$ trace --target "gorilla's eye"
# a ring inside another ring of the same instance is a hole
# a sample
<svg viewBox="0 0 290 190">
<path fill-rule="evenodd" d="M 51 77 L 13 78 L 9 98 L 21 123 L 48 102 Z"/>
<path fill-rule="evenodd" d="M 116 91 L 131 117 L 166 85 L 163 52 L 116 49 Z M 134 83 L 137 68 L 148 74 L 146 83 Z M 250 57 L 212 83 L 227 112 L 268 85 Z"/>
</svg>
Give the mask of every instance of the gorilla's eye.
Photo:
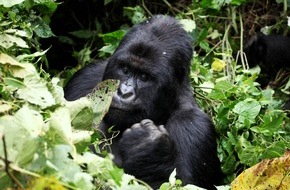
<svg viewBox="0 0 290 190">
<path fill-rule="evenodd" d="M 122 71 L 126 76 L 129 72 L 129 70 L 127 66 L 123 66 L 122 69 Z"/>
<path fill-rule="evenodd" d="M 147 74 L 143 73 L 140 75 L 140 79 L 145 82 L 149 80 L 149 76 Z"/>
</svg>

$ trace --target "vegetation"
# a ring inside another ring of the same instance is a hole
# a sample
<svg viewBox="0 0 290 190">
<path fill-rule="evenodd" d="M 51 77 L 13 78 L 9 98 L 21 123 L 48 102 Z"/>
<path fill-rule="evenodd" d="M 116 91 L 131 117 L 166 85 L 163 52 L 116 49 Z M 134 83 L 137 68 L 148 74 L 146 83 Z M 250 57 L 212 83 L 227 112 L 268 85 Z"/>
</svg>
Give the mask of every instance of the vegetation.
<svg viewBox="0 0 290 190">
<path fill-rule="evenodd" d="M 230 184 L 235 177 L 245 169 L 265 159 L 279 157 L 290 147 L 290 125 L 287 111 L 281 109 L 289 96 L 289 79 L 277 89 L 263 88 L 256 81 L 260 71 L 259 67 L 249 69 L 243 53 L 244 41 L 256 32 L 287 34 L 289 27 L 287 14 L 290 2 L 286 0 L 267 1 L 243 0 L 213 0 L 175 1 L 171 3 L 165 0 L 161 3 L 137 1 L 133 4 L 120 4 L 120 1 L 111 0 L 103 1 L 100 8 L 108 12 L 101 23 L 99 15 L 91 14 L 89 21 L 74 27 L 65 34 L 54 34 L 53 26 L 59 21 L 57 10 L 63 8 L 61 3 L 51 0 L 0 0 L 0 153 L 0 189 L 14 188 L 19 189 L 100 189 L 106 187 L 114 189 L 148 189 L 148 185 L 125 173 L 111 162 L 111 155 L 104 153 L 103 157 L 90 153 L 87 147 L 90 143 L 99 144 L 97 129 L 91 127 L 92 123 L 98 124 L 108 107 L 112 93 L 116 87 L 115 81 L 109 81 L 97 87 L 96 94 L 73 102 L 68 102 L 64 100 L 62 87 L 75 71 L 97 58 L 105 58 L 111 55 L 130 26 L 139 23 L 151 15 L 158 13 L 169 14 L 178 18 L 192 37 L 195 50 L 191 73 L 192 85 L 199 105 L 212 117 L 218 136 L 218 151 L 223 171 L 226 175 L 223 183 Z M 176 180 L 173 171 L 168 183 L 162 184 L 161 189 L 180 189 L 181 180 Z M 68 20 L 68 25 L 79 19 L 74 11 L 72 15 L 65 15 L 76 20 Z M 121 19 L 118 12 L 114 14 L 108 10 L 120 10 L 124 13 Z M 68 62 L 60 58 L 68 54 L 70 58 Z M 65 63 L 60 70 L 55 63 Z M 100 5 L 100 1 L 92 0 L 90 2 Z M 53 49 L 59 45 L 63 51 L 56 53 L 60 49 Z M 188 185 L 188 189 L 196 188 Z M 110 144 L 110 138 L 106 143 Z"/>
</svg>

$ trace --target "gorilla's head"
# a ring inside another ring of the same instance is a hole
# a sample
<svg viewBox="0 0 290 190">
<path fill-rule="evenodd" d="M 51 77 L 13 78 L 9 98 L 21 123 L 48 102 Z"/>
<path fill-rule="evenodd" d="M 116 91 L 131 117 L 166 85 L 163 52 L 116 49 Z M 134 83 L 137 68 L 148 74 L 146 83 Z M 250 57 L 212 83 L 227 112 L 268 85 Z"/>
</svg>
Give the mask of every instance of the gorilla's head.
<svg viewBox="0 0 290 190">
<path fill-rule="evenodd" d="M 127 33 L 115 52 L 109 59 L 104 75 L 104 79 L 116 79 L 120 80 L 120 84 L 119 88 L 115 94 L 107 117 L 108 120 L 113 120 L 112 124 L 117 123 L 121 123 L 132 114 L 134 116 L 127 125 L 133 124 L 145 118 L 153 119 L 157 124 L 165 121 L 171 112 L 175 107 L 178 101 L 177 96 L 180 89 L 188 84 L 188 78 L 192 56 L 191 38 L 177 21 L 170 17 L 160 16 L 156 16 L 140 24 L 135 26 Z"/>
</svg>

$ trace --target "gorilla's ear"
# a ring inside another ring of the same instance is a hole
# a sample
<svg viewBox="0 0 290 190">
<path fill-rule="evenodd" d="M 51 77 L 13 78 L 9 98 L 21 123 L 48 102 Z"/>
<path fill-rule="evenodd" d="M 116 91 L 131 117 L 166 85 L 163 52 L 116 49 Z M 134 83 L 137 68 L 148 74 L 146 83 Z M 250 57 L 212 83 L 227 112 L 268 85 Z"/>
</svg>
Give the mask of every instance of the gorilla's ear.
<svg viewBox="0 0 290 190">
<path fill-rule="evenodd" d="M 245 48 L 247 48 L 256 43 L 256 42 L 258 38 L 258 36 L 256 35 L 252 37 L 251 37 L 249 41 L 246 43 Z"/>
<path fill-rule="evenodd" d="M 175 77 L 180 84 L 184 82 L 183 81 L 189 77 L 190 69 L 191 60 L 190 58 L 186 58 L 186 55 L 182 52 L 177 51 L 172 57 L 170 61 L 170 63 L 173 69 L 174 69 L 174 73 Z"/>
<path fill-rule="evenodd" d="M 263 33 L 259 33 L 255 35 L 256 36 L 251 37 L 249 41 L 246 43 L 245 48 L 246 49 L 250 48 L 251 47 L 255 47 L 255 50 L 261 50 L 263 49 L 265 45 L 264 41 L 265 35 Z"/>
</svg>

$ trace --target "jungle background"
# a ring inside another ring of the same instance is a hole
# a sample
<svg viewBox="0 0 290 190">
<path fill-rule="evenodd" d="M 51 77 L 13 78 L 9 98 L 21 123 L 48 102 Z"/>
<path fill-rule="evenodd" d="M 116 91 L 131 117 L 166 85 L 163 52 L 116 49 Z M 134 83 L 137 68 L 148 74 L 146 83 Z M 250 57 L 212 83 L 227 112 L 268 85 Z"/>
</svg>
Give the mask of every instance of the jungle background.
<svg viewBox="0 0 290 190">
<path fill-rule="evenodd" d="M 0 163 L 0 189 L 103 189 L 108 187 L 112 189 L 149 189 L 148 185 L 132 176 L 126 174 L 112 163 L 110 154 L 101 157 L 90 152 L 87 145 L 100 143 L 99 136 L 91 126 L 98 123 L 110 104 L 110 98 L 115 88 L 114 84 L 109 84 L 110 92 L 100 88 L 96 93 L 106 101 L 100 103 L 98 99 L 85 98 L 72 102 L 64 101 L 62 88 L 74 73 L 82 67 L 95 61 L 108 58 L 114 51 L 121 39 L 132 26 L 155 14 L 164 14 L 173 16 L 180 20 L 186 30 L 191 36 L 195 51 L 192 62 L 191 77 L 192 86 L 197 102 L 212 117 L 218 136 L 218 153 L 225 176 L 223 184 L 229 185 L 241 172 L 265 159 L 281 157 L 290 146 L 289 110 L 282 108 L 288 100 L 290 92 L 289 75 L 277 76 L 279 86 L 261 85 L 257 78 L 263 74 L 258 66 L 249 69 L 243 51 L 251 37 L 261 32 L 267 35 L 274 34 L 289 36 L 289 0 L 212 0 L 175 0 L 149 1 L 139 0 L 135 1 L 99 0 L 0 0 Z M 175 179 L 174 171 L 168 182 L 163 184 L 160 189 L 182 189 L 180 180 Z"/>
</svg>

